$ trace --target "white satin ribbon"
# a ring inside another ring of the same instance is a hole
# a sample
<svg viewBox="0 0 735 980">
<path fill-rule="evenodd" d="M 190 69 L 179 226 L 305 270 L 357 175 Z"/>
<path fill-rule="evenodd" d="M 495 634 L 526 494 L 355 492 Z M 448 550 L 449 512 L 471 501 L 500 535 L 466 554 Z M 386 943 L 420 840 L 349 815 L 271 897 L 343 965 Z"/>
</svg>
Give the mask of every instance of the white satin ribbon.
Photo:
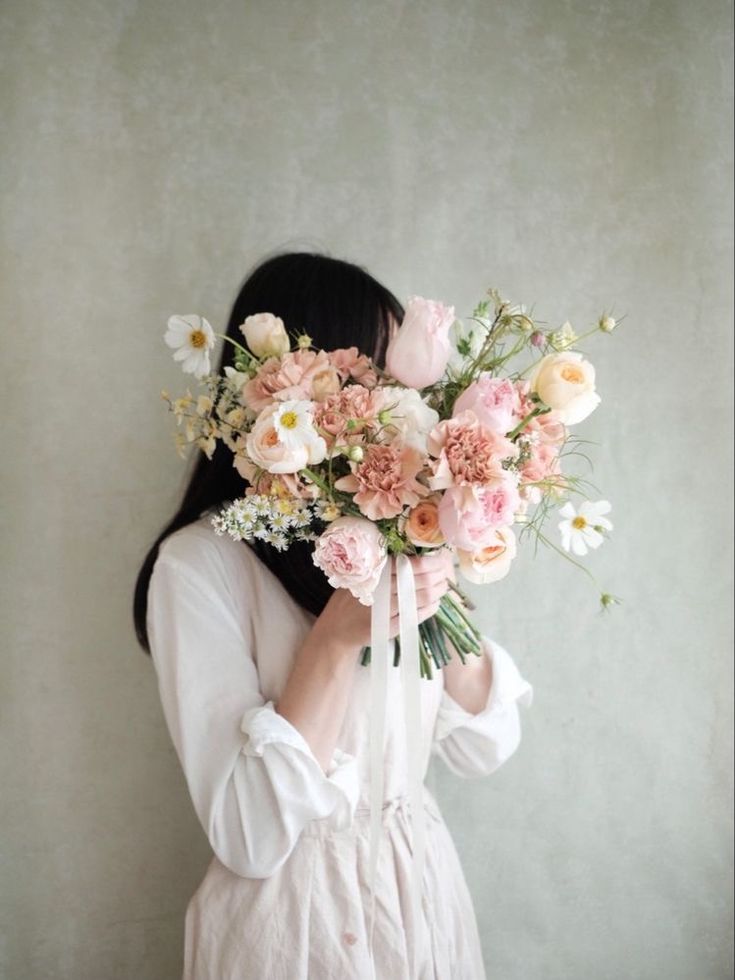
<svg viewBox="0 0 735 980">
<path fill-rule="evenodd" d="M 407 772 L 411 815 L 412 848 L 411 902 L 416 942 L 412 976 L 417 977 L 424 936 L 422 908 L 422 887 L 425 856 L 425 818 L 423 800 L 421 703 L 418 619 L 413 569 L 408 557 L 400 554 L 396 559 L 400 646 L 400 666 L 404 700 Z M 384 741 L 389 643 L 391 562 L 390 558 L 385 565 L 375 592 L 371 618 L 370 705 L 370 919 L 368 945 L 373 980 L 377 980 L 373 956 L 373 938 L 375 903 L 375 881 L 380 847 L 384 782 Z"/>
</svg>

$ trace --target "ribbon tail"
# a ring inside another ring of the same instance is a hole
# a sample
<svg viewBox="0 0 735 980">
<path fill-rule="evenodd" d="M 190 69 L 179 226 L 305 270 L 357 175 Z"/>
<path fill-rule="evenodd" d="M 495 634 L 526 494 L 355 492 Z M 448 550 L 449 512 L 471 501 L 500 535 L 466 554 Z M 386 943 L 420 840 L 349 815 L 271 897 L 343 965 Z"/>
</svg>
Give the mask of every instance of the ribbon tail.
<svg viewBox="0 0 735 980">
<path fill-rule="evenodd" d="M 373 980 L 375 980 L 375 968 L 373 954 L 373 936 L 375 912 L 375 887 L 381 838 L 382 812 L 384 789 L 384 741 L 389 643 L 391 583 L 391 560 L 387 559 L 374 593 L 371 615 L 370 705 L 370 852 L 369 867 L 370 889 L 370 910 L 368 936 L 368 948 Z"/>
<path fill-rule="evenodd" d="M 407 556 L 400 554 L 397 558 L 397 582 L 401 652 L 400 663 L 404 702 L 404 713 L 406 729 L 407 760 L 411 816 L 412 852 L 412 870 L 411 893 L 416 942 L 414 953 L 413 976 L 418 977 L 421 950 L 425 948 L 424 923 L 422 909 L 423 873 L 425 858 L 425 820 L 422 767 L 423 754 L 422 748 L 421 689 L 418 620 L 415 585 L 411 562 Z"/>
</svg>

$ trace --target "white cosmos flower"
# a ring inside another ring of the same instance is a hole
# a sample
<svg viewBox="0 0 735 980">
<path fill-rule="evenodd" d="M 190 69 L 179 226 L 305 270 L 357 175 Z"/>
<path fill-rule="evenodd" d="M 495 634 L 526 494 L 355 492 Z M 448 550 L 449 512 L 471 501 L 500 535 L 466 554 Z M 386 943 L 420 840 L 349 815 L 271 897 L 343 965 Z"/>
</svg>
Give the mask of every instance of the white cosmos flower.
<svg viewBox="0 0 735 980">
<path fill-rule="evenodd" d="M 170 348 L 175 349 L 174 360 L 181 362 L 182 371 L 200 378 L 210 372 L 209 352 L 214 348 L 216 341 L 215 335 L 211 326 L 205 318 L 195 314 L 189 315 L 174 315 L 169 318 L 164 340 Z"/>
<path fill-rule="evenodd" d="M 273 426 L 278 436 L 279 441 L 290 450 L 295 450 L 304 448 L 308 449 L 308 462 L 313 465 L 322 461 L 326 455 L 326 444 L 323 438 L 319 435 L 314 427 L 312 414 L 313 410 L 313 403 L 307 400 L 287 400 L 279 404 L 273 414 Z"/>
<path fill-rule="evenodd" d="M 563 548 L 568 552 L 572 550 L 577 556 L 586 555 L 588 548 L 598 549 L 604 538 L 599 529 L 613 530 L 613 525 L 606 517 L 602 516 L 611 510 L 611 503 L 605 499 L 598 502 L 584 501 L 577 511 L 571 502 L 567 502 L 559 511 L 564 520 L 560 521 L 558 526 L 561 534 Z"/>
</svg>

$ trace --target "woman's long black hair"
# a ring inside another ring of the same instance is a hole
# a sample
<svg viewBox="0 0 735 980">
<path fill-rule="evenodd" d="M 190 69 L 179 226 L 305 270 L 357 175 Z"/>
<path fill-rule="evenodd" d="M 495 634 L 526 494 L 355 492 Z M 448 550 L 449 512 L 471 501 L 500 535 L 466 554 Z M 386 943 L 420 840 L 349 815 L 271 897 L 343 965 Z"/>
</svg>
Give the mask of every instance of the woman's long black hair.
<svg viewBox="0 0 735 980">
<path fill-rule="evenodd" d="M 243 283 L 233 306 L 226 334 L 241 343 L 243 339 L 239 327 L 249 315 L 264 312 L 272 313 L 283 320 L 289 334 L 308 333 L 316 348 L 333 349 L 355 346 L 362 352 L 371 355 L 379 366 L 383 366 L 392 318 L 401 323 L 405 310 L 394 295 L 359 266 L 318 253 L 291 252 L 271 257 L 257 265 Z M 148 586 L 161 543 L 172 533 L 197 520 L 210 508 L 243 495 L 245 484 L 234 467 L 232 452 L 219 440 L 210 461 L 201 449 L 178 510 L 164 527 L 150 549 L 137 576 L 134 595 L 133 615 L 137 639 L 145 652 L 150 654 L 146 623 Z M 333 591 L 323 574 L 311 561 L 313 544 L 298 542 L 282 553 L 261 541 L 249 545 L 301 606 L 316 615 L 320 614 Z M 234 362 L 235 346 L 224 341 L 217 374 Z"/>
</svg>

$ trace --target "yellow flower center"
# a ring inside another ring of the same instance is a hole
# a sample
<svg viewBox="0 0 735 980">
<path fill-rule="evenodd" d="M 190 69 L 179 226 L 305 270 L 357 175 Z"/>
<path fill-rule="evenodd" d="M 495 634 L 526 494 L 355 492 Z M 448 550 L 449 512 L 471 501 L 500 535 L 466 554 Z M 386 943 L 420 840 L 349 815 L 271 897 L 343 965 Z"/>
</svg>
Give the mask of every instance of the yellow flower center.
<svg viewBox="0 0 735 980">
<path fill-rule="evenodd" d="M 190 333 L 189 340 L 190 344 L 192 347 L 197 349 L 205 347 L 207 343 L 207 339 L 205 333 L 200 330 L 194 330 Z"/>
<path fill-rule="evenodd" d="M 298 422 L 297 414 L 293 411 L 287 411 L 282 414 L 280 418 L 280 425 L 287 429 L 293 429 L 297 426 Z"/>
<path fill-rule="evenodd" d="M 584 373 L 579 366 L 572 364 L 566 364 L 561 371 L 561 376 L 565 381 L 576 384 L 584 383 Z"/>
<path fill-rule="evenodd" d="M 572 526 L 580 530 L 587 526 L 587 521 L 583 516 L 579 515 L 572 520 Z"/>
</svg>

